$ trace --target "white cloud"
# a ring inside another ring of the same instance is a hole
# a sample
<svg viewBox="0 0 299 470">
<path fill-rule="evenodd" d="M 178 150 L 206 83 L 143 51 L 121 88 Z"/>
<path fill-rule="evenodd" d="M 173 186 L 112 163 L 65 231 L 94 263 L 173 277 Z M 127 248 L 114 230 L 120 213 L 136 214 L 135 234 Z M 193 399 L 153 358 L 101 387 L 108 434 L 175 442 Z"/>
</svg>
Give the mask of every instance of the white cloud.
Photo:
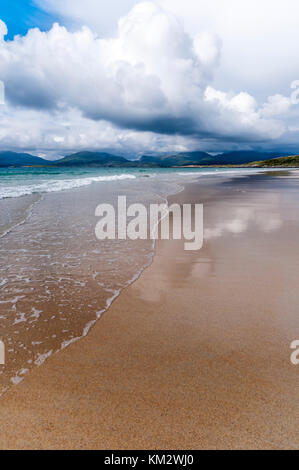
<svg viewBox="0 0 299 470">
<path fill-rule="evenodd" d="M 99 33 L 101 37 L 105 36 L 110 37 L 116 32 L 118 20 L 121 17 L 126 15 L 134 5 L 138 3 L 138 0 L 33 0 L 40 8 L 57 15 L 62 18 L 64 22 L 68 27 L 73 28 L 84 25 L 88 26 L 95 32 Z"/>
<path fill-rule="evenodd" d="M 290 82 L 299 78 L 299 66 L 297 58 L 298 53 L 299 31 L 298 25 L 299 5 L 298 0 L 208 0 L 152 0 L 157 4 L 176 15 L 182 22 L 186 31 L 190 36 L 195 37 L 200 33 L 216 34 L 223 42 L 222 59 L 214 85 L 221 89 L 246 89 L 264 99 L 268 96 L 278 93 L 285 94 L 288 90 Z M 60 15 L 70 25 L 76 26 L 84 24 L 90 27 L 101 35 L 112 36 L 116 31 L 118 19 L 128 13 L 137 0 L 35 0 L 40 6 Z"/>
<path fill-rule="evenodd" d="M 96 121 L 83 117 L 78 110 L 72 109 L 57 111 L 34 110 L 6 105 L 0 107 L 0 149 L 10 149 L 16 151 L 27 150 L 34 154 L 51 158 L 64 155 L 69 152 L 74 152 L 82 150 L 99 150 L 114 151 L 120 154 L 138 155 L 147 152 L 176 152 L 185 151 L 190 148 L 198 148 L 198 141 L 180 136 L 174 136 L 160 135 L 148 132 L 120 129 L 105 121 Z"/>
<path fill-rule="evenodd" d="M 144 149 L 157 149 L 163 140 L 163 149 L 172 148 L 171 141 L 180 148 L 202 144 L 208 141 L 211 149 L 226 142 L 256 143 L 278 138 L 285 132 L 286 124 L 272 117 L 288 112 L 288 98 L 281 95 L 272 95 L 261 107 L 252 94 L 239 87 L 233 92 L 219 91 L 213 83 L 221 63 L 221 51 L 226 49 L 226 42 L 216 30 L 212 10 L 201 2 L 185 1 L 186 11 L 193 12 L 200 27 L 192 32 L 192 21 L 187 21 L 176 0 L 171 4 L 166 1 L 139 3 L 119 20 L 116 35 L 104 38 L 95 33 L 101 31 L 100 24 L 107 15 L 115 18 L 137 2 L 112 2 L 108 12 L 100 8 L 108 2 L 91 0 L 85 2 L 48 0 L 42 4 L 77 23 L 81 19 L 92 27 L 93 31 L 87 25 L 73 31 L 57 24 L 48 32 L 33 29 L 24 37 L 17 37 L 12 41 L 6 42 L 1 40 L 6 26 L 0 22 L 0 79 L 5 82 L 8 107 L 0 112 L 7 114 L 7 123 L 1 122 L 0 144 L 2 148 L 12 141 L 45 150 L 96 147 L 135 150 L 139 146 Z M 223 26 L 223 19 L 218 18 L 222 12 L 229 25 L 232 17 L 225 14 L 218 0 L 212 1 L 220 7 L 215 19 Z M 229 0 L 228 10 L 229 14 L 234 1 Z M 236 7 L 237 14 L 241 14 L 240 8 Z M 22 122 L 25 114 L 27 121 Z"/>
<path fill-rule="evenodd" d="M 261 110 L 261 115 L 265 117 L 269 117 L 274 116 L 281 115 L 285 114 L 289 112 L 292 105 L 292 101 L 291 98 L 283 96 L 279 94 L 277 94 L 272 96 L 268 97 L 267 102 L 266 102 Z"/>
<path fill-rule="evenodd" d="M 241 127 L 250 141 L 250 136 L 257 141 L 262 140 L 266 138 L 271 139 L 279 138 L 285 131 L 286 127 L 282 122 L 271 119 L 264 118 L 263 109 L 259 110 L 256 100 L 246 92 L 241 92 L 238 94 L 230 94 L 219 91 L 208 85 L 205 91 L 205 100 L 209 103 L 215 104 L 218 111 L 218 124 L 222 122 L 222 132 L 226 131 L 227 135 L 238 135 Z"/>
<path fill-rule="evenodd" d="M 6 24 L 0 19 L 0 42 L 4 40 L 4 38 L 7 34 L 8 32 Z"/>
<path fill-rule="evenodd" d="M 136 6 L 126 17 L 119 21 L 118 38 L 105 40 L 97 38 L 87 27 L 72 33 L 57 24 L 47 33 L 42 33 L 37 29 L 31 30 L 25 38 L 16 38 L 12 43 L 3 43 L 0 49 L 0 75 L 6 85 L 7 98 L 13 103 L 29 107 L 44 108 L 67 106 L 77 107 L 90 117 L 110 120 L 124 126 L 150 129 L 160 122 L 170 120 L 170 127 L 175 127 L 175 122 L 185 116 L 188 106 L 186 100 L 191 99 L 196 92 L 200 93 L 204 84 L 204 68 L 193 51 L 192 42 L 176 19 L 147 1 Z M 177 93 L 179 89 L 183 91 L 184 97 Z"/>
<path fill-rule="evenodd" d="M 222 40 L 223 46 L 221 62 L 214 85 L 222 89 L 242 89 L 249 90 L 261 99 L 266 99 L 267 96 L 279 93 L 284 94 L 288 93 L 290 82 L 299 78 L 298 48 L 299 38 L 298 18 L 299 14 L 299 2 L 295 0 L 188 0 L 159 0 L 160 4 L 181 18 L 188 33 L 193 36 L 199 31 L 206 31 L 217 34 Z"/>
<path fill-rule="evenodd" d="M 197 34 L 194 38 L 193 45 L 195 52 L 199 58 L 202 64 L 203 64 L 207 67 L 214 67 L 219 65 L 220 61 L 222 45 L 220 38 L 216 35 L 206 32 L 202 32 L 201 34 Z"/>
<path fill-rule="evenodd" d="M 257 105 L 256 100 L 246 92 L 242 92 L 236 95 L 230 96 L 226 93 L 216 90 L 210 86 L 205 89 L 205 97 L 206 101 L 211 102 L 216 102 L 224 109 L 243 114 L 250 115 L 256 113 Z"/>
</svg>

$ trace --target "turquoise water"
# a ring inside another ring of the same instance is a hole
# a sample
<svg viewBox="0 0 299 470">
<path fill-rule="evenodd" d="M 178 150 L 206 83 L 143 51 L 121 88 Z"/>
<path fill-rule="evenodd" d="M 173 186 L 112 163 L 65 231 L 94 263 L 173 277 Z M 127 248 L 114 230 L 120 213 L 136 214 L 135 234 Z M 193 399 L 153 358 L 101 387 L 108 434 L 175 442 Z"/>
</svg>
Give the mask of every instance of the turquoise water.
<svg viewBox="0 0 299 470">
<path fill-rule="evenodd" d="M 0 199 L 14 198 L 38 193 L 57 192 L 79 188 L 102 181 L 105 182 L 121 180 L 131 180 L 148 176 L 153 177 L 162 178 L 169 177 L 171 181 L 186 176 L 222 175 L 227 175 L 231 173 L 246 172 L 251 172 L 254 170 L 213 168 L 203 169 L 205 168 L 172 169 L 150 168 L 152 169 L 96 168 L 78 167 L 74 168 L 0 168 Z"/>
</svg>

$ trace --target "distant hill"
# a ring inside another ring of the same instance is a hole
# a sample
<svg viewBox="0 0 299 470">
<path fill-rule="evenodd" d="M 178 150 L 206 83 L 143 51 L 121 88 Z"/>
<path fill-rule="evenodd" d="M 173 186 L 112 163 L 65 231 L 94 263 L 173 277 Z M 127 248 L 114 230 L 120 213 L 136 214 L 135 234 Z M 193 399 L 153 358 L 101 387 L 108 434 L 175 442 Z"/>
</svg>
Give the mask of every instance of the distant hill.
<svg viewBox="0 0 299 470">
<path fill-rule="evenodd" d="M 1 151 L 0 154 L 0 167 L 16 166 L 37 165 L 46 165 L 44 164 L 48 162 L 43 159 L 26 153 L 18 153 L 5 151 Z"/>
<path fill-rule="evenodd" d="M 259 161 L 253 162 L 247 165 L 247 166 L 252 167 L 291 167 L 295 168 L 299 167 L 299 155 L 295 155 L 297 156 L 292 156 L 276 158 L 264 161 Z"/>
<path fill-rule="evenodd" d="M 195 152 L 158 156 L 142 156 L 140 160 L 129 160 L 122 157 L 107 153 L 99 152 L 80 152 L 67 156 L 60 160 L 55 162 L 55 165 L 63 166 L 88 165 L 106 167 L 166 167 L 190 165 L 208 164 L 212 158 L 209 154 L 202 152 Z"/>
<path fill-rule="evenodd" d="M 129 160 L 123 157 L 108 153 L 100 152 L 83 151 L 66 156 L 60 160 L 50 161 L 24 153 L 4 152 L 0 152 L 0 166 L 4 167 L 11 166 L 68 166 L 86 166 L 116 168 L 124 167 L 129 168 L 151 168 L 158 167 L 163 168 L 178 167 L 220 165 L 233 165 L 237 166 L 260 161 L 263 165 L 265 161 L 273 161 L 273 157 L 280 157 L 277 155 L 268 153 L 249 151 L 237 151 L 220 154 L 214 156 L 208 153 L 199 151 L 153 156 L 144 155 L 138 160 Z"/>
<path fill-rule="evenodd" d="M 162 156 L 143 156 L 140 160 L 140 165 L 149 167 L 155 165 L 162 167 L 185 166 L 189 166 L 220 165 L 241 165 L 260 160 L 265 160 L 280 156 L 272 153 L 249 151 L 234 151 L 211 156 L 213 155 L 203 152 L 189 152 L 170 155 Z"/>
<path fill-rule="evenodd" d="M 189 152 L 183 152 L 176 154 L 170 154 L 155 156 L 144 155 L 138 160 L 133 161 L 112 154 L 101 152 L 88 152 L 87 151 L 73 154 L 65 157 L 59 161 L 55 161 L 55 165 L 62 166 L 85 166 L 118 167 L 131 167 L 148 168 L 159 167 L 164 168 L 190 166 L 219 165 L 227 165 L 225 164 L 239 165 L 262 159 L 273 158 L 273 154 L 259 152 L 247 151 L 243 152 L 239 151 L 226 153 L 214 156 L 208 153 L 199 151 Z"/>
<path fill-rule="evenodd" d="M 218 164 L 226 165 L 227 164 L 235 165 L 242 164 L 246 164 L 255 161 L 265 160 L 272 159 L 275 157 L 280 157 L 282 153 L 275 154 L 267 152 L 247 151 L 231 151 L 233 152 L 228 152 L 215 156 L 214 159 Z"/>
<path fill-rule="evenodd" d="M 122 157 L 116 156 L 108 153 L 100 152 L 87 152 L 79 152 L 65 157 L 59 161 L 55 161 L 55 165 L 62 166 L 75 166 L 88 165 L 106 167 L 115 167 L 126 166 L 131 163 L 131 162 Z"/>
<path fill-rule="evenodd" d="M 214 159 L 210 154 L 203 152 L 187 152 L 183 153 L 173 154 L 162 156 L 143 156 L 139 161 L 139 166 L 150 166 L 157 165 L 161 167 L 186 166 L 193 165 L 200 165 L 213 164 Z"/>
</svg>

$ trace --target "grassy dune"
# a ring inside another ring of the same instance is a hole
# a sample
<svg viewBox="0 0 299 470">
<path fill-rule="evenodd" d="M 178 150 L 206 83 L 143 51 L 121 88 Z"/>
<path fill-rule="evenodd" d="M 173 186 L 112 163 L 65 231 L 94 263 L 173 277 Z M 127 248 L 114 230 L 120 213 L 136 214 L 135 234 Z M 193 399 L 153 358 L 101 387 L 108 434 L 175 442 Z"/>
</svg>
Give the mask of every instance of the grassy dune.
<svg viewBox="0 0 299 470">
<path fill-rule="evenodd" d="M 245 166 L 250 167 L 299 167 L 299 155 L 294 156 L 282 157 L 281 157 L 263 161 L 258 161 L 250 163 Z"/>
</svg>

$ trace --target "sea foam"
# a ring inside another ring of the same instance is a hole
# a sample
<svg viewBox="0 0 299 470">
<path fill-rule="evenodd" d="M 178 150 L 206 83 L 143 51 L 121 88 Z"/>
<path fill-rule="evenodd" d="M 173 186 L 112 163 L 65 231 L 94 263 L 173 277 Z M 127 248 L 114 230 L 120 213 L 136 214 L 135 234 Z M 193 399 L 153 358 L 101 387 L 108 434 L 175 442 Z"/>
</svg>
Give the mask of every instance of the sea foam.
<svg viewBox="0 0 299 470">
<path fill-rule="evenodd" d="M 51 179 L 47 181 L 40 183 L 41 182 L 28 185 L 11 186 L 7 186 L 0 188 L 0 199 L 13 198 L 24 196 L 36 193 L 41 193 L 56 192 L 79 188 L 82 187 L 87 186 L 95 182 L 105 182 L 130 179 L 135 179 L 137 176 L 130 174 L 119 174 L 121 175 L 98 176 L 70 179 L 64 179 L 58 180 Z"/>
</svg>

